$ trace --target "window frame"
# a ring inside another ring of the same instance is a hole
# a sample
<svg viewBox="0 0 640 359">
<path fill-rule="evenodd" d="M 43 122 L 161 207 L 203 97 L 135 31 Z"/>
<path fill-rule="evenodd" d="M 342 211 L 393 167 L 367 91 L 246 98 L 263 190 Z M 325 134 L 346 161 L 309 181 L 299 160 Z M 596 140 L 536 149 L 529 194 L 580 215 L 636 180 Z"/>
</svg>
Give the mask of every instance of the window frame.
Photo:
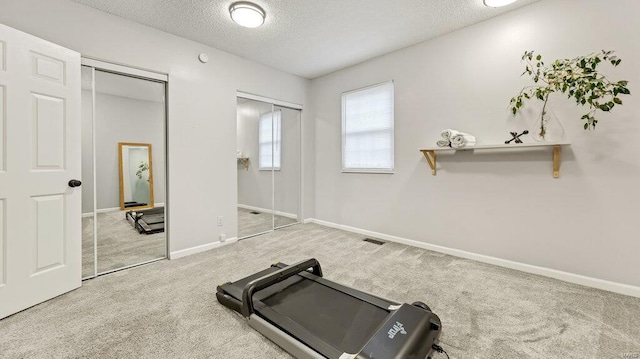
<svg viewBox="0 0 640 359">
<path fill-rule="evenodd" d="M 282 166 L 282 115 L 281 110 L 274 110 L 260 114 L 258 121 L 258 171 L 280 171 Z M 262 166 L 262 151 L 261 132 L 260 128 L 263 120 L 263 116 L 271 113 L 271 147 L 272 151 L 271 166 Z M 275 167 L 273 166 L 276 152 L 273 148 L 275 142 L 274 139 L 275 136 L 274 125 L 276 121 L 274 121 L 274 115 L 277 111 L 279 114 L 278 119 L 279 123 L 278 130 L 279 132 L 277 138 L 280 149 L 277 153 L 279 158 L 278 159 L 279 166 Z"/>
<path fill-rule="evenodd" d="M 342 138 L 341 169 L 341 173 L 358 173 L 381 174 L 395 174 L 395 85 L 393 80 L 389 80 L 381 83 L 378 83 L 364 87 L 351 90 L 342 93 L 342 103 L 341 108 L 342 116 L 342 125 L 341 134 Z M 346 113 L 345 111 L 346 97 L 350 94 L 370 89 L 383 86 L 391 84 L 391 125 L 390 129 L 391 133 L 391 168 L 359 168 L 345 167 L 345 149 L 347 137 L 346 131 Z"/>
</svg>

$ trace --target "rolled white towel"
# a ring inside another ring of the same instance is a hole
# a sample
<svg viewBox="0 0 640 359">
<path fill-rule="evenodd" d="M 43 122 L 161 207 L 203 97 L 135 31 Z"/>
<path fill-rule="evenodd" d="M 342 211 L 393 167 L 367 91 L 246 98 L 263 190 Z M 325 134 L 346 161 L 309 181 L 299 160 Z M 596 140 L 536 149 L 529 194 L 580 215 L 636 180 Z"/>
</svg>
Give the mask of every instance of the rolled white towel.
<svg viewBox="0 0 640 359">
<path fill-rule="evenodd" d="M 446 129 L 441 132 L 441 136 L 446 140 L 450 141 L 452 137 L 460 133 L 459 131 L 451 129 Z"/>
<path fill-rule="evenodd" d="M 451 144 L 449 140 L 440 140 L 438 141 L 437 142 L 437 146 L 440 147 L 451 147 Z"/>
<path fill-rule="evenodd" d="M 454 135 L 451 139 L 451 147 L 456 148 L 461 148 L 465 146 L 467 142 L 463 135 L 457 134 L 459 135 Z"/>
<path fill-rule="evenodd" d="M 469 135 L 471 134 L 461 133 L 457 133 L 459 134 L 453 136 L 451 139 L 451 147 L 454 148 L 458 148 L 471 147 L 475 146 L 476 140 L 475 136 Z"/>
</svg>

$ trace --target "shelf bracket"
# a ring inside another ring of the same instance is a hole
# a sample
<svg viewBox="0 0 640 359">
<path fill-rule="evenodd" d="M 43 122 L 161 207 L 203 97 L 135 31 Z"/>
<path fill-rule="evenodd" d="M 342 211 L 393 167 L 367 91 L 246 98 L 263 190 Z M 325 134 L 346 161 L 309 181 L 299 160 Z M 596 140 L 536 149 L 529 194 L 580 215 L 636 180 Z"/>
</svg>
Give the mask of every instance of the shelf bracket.
<svg viewBox="0 0 640 359">
<path fill-rule="evenodd" d="M 436 176 L 436 154 L 434 150 L 421 150 L 428 163 L 432 170 L 432 175 Z"/>
<path fill-rule="evenodd" d="M 249 163 L 249 158 L 238 158 L 238 160 L 242 163 L 245 168 L 246 171 L 248 171 Z"/>
<path fill-rule="evenodd" d="M 559 178 L 560 160 L 560 158 L 561 146 L 557 145 L 553 147 L 553 177 L 555 178 Z"/>
</svg>

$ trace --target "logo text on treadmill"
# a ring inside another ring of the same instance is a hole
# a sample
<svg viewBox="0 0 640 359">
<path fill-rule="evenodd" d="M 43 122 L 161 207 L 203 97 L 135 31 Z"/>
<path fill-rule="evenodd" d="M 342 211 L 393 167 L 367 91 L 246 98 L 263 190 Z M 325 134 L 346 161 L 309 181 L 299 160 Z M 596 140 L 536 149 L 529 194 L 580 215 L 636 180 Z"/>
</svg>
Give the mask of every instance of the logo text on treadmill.
<svg viewBox="0 0 640 359">
<path fill-rule="evenodd" d="M 407 333 L 402 323 L 398 322 L 396 322 L 391 329 L 390 328 L 388 332 L 388 336 L 391 340 L 392 339 L 396 336 L 396 334 L 400 333 L 404 335 L 408 334 Z"/>
</svg>

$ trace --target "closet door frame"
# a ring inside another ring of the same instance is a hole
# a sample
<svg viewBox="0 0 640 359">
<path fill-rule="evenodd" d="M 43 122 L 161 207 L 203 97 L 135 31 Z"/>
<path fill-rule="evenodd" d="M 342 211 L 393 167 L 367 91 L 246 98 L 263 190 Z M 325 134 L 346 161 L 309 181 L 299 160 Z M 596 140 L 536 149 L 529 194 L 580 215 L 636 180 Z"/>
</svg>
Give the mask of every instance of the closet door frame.
<svg viewBox="0 0 640 359">
<path fill-rule="evenodd" d="M 169 233 L 170 221 L 169 175 L 169 137 L 168 133 L 169 113 L 168 101 L 169 83 L 169 75 L 164 73 L 157 72 L 109 62 L 89 57 L 81 56 L 81 65 L 91 68 L 92 76 L 92 136 L 93 140 L 92 144 L 93 180 L 93 238 L 94 270 L 92 275 L 81 278 L 84 280 L 126 269 L 158 261 L 168 259 L 170 247 L 170 237 Z M 97 230 L 97 199 L 96 186 L 97 182 L 96 169 L 96 155 L 95 144 L 96 136 L 95 117 L 96 113 L 95 70 L 155 82 L 160 82 L 164 84 L 164 140 L 165 174 L 164 202 L 165 214 L 165 257 L 154 259 L 98 273 Z"/>
<path fill-rule="evenodd" d="M 258 101 L 272 105 L 272 112 L 276 106 L 278 107 L 300 111 L 299 143 L 300 155 L 299 178 L 298 211 L 298 222 L 278 227 L 275 227 L 275 189 L 274 172 L 272 168 L 272 201 L 271 205 L 272 215 L 272 227 L 269 231 L 253 234 L 239 239 L 249 238 L 254 236 L 271 232 L 275 230 L 287 227 L 292 225 L 304 223 L 304 160 L 305 148 L 302 139 L 304 131 L 304 113 L 303 106 L 300 104 L 279 100 L 241 91 L 236 91 L 236 97 L 245 99 Z"/>
</svg>

